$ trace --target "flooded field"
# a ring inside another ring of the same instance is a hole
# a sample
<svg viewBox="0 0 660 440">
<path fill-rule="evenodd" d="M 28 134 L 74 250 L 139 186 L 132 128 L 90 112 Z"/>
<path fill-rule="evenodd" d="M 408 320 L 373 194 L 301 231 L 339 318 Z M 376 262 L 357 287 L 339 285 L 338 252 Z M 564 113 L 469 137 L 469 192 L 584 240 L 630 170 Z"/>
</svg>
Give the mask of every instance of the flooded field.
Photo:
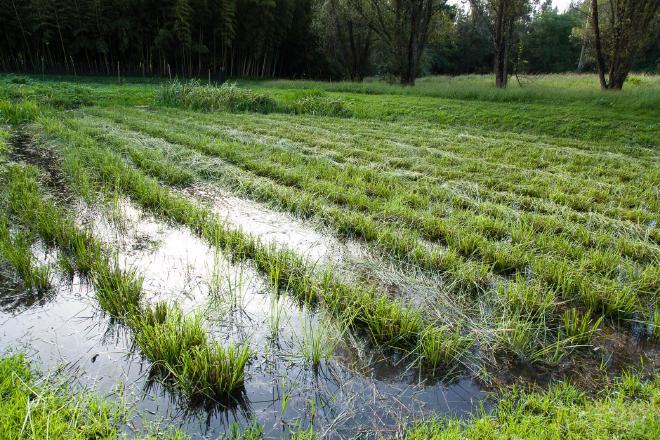
<svg viewBox="0 0 660 440">
<path fill-rule="evenodd" d="M 138 106 L 99 105 L 67 110 L 43 110 L 29 122 L 6 127 L 0 157 L 0 351 L 25 354 L 32 367 L 47 378 L 63 375 L 78 389 L 91 390 L 109 402 L 127 406 L 131 413 L 117 431 L 131 438 L 170 427 L 191 438 L 247 438 L 254 429 L 260 438 L 404 438 L 431 420 L 449 420 L 459 424 L 496 411 L 515 392 L 545 392 L 565 382 L 584 396 L 595 396 L 627 380 L 654 381 L 660 366 L 659 321 L 660 237 L 658 233 L 657 154 L 642 146 L 567 144 L 563 140 L 493 132 L 476 136 L 458 128 L 439 128 L 430 123 L 279 113 L 200 112 L 156 105 L 152 99 Z"/>
<path fill-rule="evenodd" d="M 342 438 L 360 430 L 383 434 L 394 433 L 404 422 L 432 414 L 444 414 L 462 417 L 483 405 L 488 408 L 485 391 L 469 376 L 457 376 L 441 381 L 421 375 L 412 361 L 374 347 L 367 336 L 339 327 L 327 313 L 298 303 L 282 292 L 274 291 L 269 282 L 251 264 L 232 262 L 218 249 L 209 245 L 185 228 L 161 221 L 141 211 L 126 199 L 116 199 L 103 210 L 80 202 L 75 208 L 77 223 L 93 232 L 107 248 L 115 249 L 118 263 L 122 268 L 139 272 L 143 277 L 144 300 L 154 304 L 158 301 L 176 302 L 187 312 L 200 311 L 204 317 L 207 330 L 217 340 L 249 343 L 253 353 L 247 368 L 244 388 L 228 401 L 191 405 L 175 393 L 152 379 L 149 362 L 135 349 L 129 329 L 105 316 L 95 300 L 92 286 L 83 279 L 56 277 L 48 294 L 40 299 L 29 292 L 5 293 L 0 317 L 0 349 L 25 348 L 37 365 L 45 371 L 61 367 L 82 384 L 109 396 L 116 393 L 133 404 L 138 415 L 131 423 L 138 433 L 144 420 L 155 422 L 165 420 L 197 438 L 214 438 L 226 432 L 233 423 L 248 427 L 255 421 L 264 426 L 266 438 L 277 438 L 302 426 L 309 427 L 329 438 Z M 57 252 L 40 245 L 33 248 L 40 265 L 54 264 Z M 271 216 L 259 218 L 265 224 L 252 232 L 268 235 Z M 312 350 L 321 350 L 322 361 L 316 366 L 311 362 Z M 308 228 L 306 234 L 322 241 L 323 236 Z M 285 236 L 295 240 L 305 231 Z M 239 215 L 234 205 L 227 215 Z M 256 215 L 253 209 L 244 211 L 244 215 Z"/>
</svg>

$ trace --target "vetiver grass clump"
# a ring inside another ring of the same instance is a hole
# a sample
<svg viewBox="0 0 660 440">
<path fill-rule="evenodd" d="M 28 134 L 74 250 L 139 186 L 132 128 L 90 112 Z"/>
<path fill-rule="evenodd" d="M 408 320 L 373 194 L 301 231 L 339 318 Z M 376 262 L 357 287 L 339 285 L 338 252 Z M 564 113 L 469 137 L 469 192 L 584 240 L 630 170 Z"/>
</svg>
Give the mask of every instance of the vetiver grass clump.
<svg viewBox="0 0 660 440">
<path fill-rule="evenodd" d="M 277 99 L 269 94 L 238 86 L 234 83 L 225 83 L 219 86 L 215 85 L 203 85 L 197 80 L 182 82 L 177 80 L 163 85 L 156 91 L 155 102 L 158 105 L 205 112 L 223 111 L 232 112 L 246 112 L 269 113 L 276 112 L 298 114 L 307 114 L 319 116 L 349 117 L 352 113 L 341 98 L 326 96 L 322 91 L 297 93 L 295 99 Z"/>
<path fill-rule="evenodd" d="M 113 317 L 125 320 L 139 313 L 142 290 L 142 280 L 136 273 L 122 271 L 107 264 L 100 264 L 91 274 L 95 290 L 96 297 L 102 309 Z"/>
<path fill-rule="evenodd" d="M 258 112 L 265 113 L 276 111 L 278 104 L 269 95 L 238 87 L 236 84 L 225 83 L 220 86 L 202 85 L 197 79 L 187 82 L 174 81 L 163 85 L 156 91 L 155 102 L 159 105 L 202 111 Z"/>
<path fill-rule="evenodd" d="M 597 330 L 601 324 L 603 320 L 602 316 L 595 320 L 595 323 L 591 318 L 591 311 L 581 312 L 575 308 L 571 308 L 563 313 L 562 318 L 564 326 L 564 331 L 566 336 L 577 343 L 589 343 L 593 335 Z"/>
<path fill-rule="evenodd" d="M 243 386 L 245 366 L 251 356 L 247 343 L 239 347 L 232 344 L 227 347 L 223 347 L 216 343 L 209 341 L 200 316 L 196 314 L 185 316 L 177 306 L 169 306 L 159 303 L 152 310 L 149 306 L 145 312 L 146 319 L 136 320 L 133 324 L 137 331 L 135 340 L 143 355 L 149 359 L 155 359 L 154 367 L 165 376 L 174 379 L 177 384 L 188 396 L 213 398 L 217 396 L 227 396 Z"/>
<path fill-rule="evenodd" d="M 295 114 L 307 114 L 319 116 L 324 116 L 347 117 L 352 115 L 352 113 L 345 103 L 343 99 L 333 96 L 328 96 L 323 92 L 319 90 L 306 90 L 301 93 L 296 93 L 297 97 L 286 105 L 287 112 Z"/>
</svg>

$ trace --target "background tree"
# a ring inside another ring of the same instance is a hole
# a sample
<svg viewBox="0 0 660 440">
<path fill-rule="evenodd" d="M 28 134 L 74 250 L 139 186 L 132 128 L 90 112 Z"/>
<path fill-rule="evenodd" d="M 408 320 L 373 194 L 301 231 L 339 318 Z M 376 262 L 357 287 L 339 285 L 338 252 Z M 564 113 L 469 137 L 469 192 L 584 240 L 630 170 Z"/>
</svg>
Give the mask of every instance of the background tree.
<svg viewBox="0 0 660 440">
<path fill-rule="evenodd" d="M 453 14 L 453 22 L 447 33 L 429 43 L 428 69 L 432 74 L 448 74 L 487 73 L 492 71 L 493 65 L 493 47 L 490 35 L 490 31 L 485 21 L 475 14 L 459 8 Z"/>
<path fill-rule="evenodd" d="M 353 5 L 381 41 L 386 48 L 391 60 L 392 72 L 399 76 L 402 85 L 413 85 L 419 73 L 421 59 L 434 23 L 437 14 L 441 14 L 446 4 L 446 0 L 351 0 Z"/>
<path fill-rule="evenodd" d="M 414 84 L 417 75 L 429 73 L 454 74 L 496 72 L 497 86 L 506 87 L 510 69 L 535 73 L 572 70 L 580 57 L 586 71 L 596 70 L 596 55 L 591 6 L 593 0 L 577 0 L 569 12 L 560 14 L 545 0 L 537 7 L 539 0 L 461 0 L 471 8 L 446 5 L 446 0 L 0 0 L 0 70 L 19 72 L 121 75 L 165 75 L 203 78 L 224 68 L 227 77 L 305 77 L 360 80 L 370 74 L 397 75 L 403 84 Z M 660 21 L 657 17 L 658 0 L 599 0 L 597 12 L 605 85 L 620 89 L 630 68 L 656 72 L 660 53 Z"/>
<path fill-rule="evenodd" d="M 601 88 L 621 90 L 637 54 L 644 45 L 648 37 L 651 23 L 655 20 L 660 4 L 660 0 L 610 0 L 600 3 L 596 0 L 591 0 L 591 22 L 595 52 Z M 600 15 L 607 17 L 605 31 L 601 32 Z"/>
<path fill-rule="evenodd" d="M 531 0 L 470 0 L 470 6 L 476 15 L 480 17 L 487 22 L 490 29 L 494 50 L 494 71 L 496 79 L 496 86 L 499 88 L 506 88 L 508 83 L 511 50 L 514 31 L 514 26 L 524 17 L 531 12 Z"/>
<path fill-rule="evenodd" d="M 341 71 L 343 77 L 355 81 L 362 81 L 369 71 L 370 58 L 373 47 L 374 33 L 363 18 L 353 7 L 350 0 L 322 0 L 317 10 L 317 25 L 315 31 L 321 36 L 324 48 Z"/>
<path fill-rule="evenodd" d="M 19 71 L 73 72 L 74 68 L 89 73 L 114 74 L 119 66 L 125 74 L 165 74 L 206 77 L 209 69 L 216 70 L 222 67 L 236 76 L 302 76 L 307 71 L 314 71 L 318 60 L 317 39 L 311 32 L 312 15 L 311 0 L 0 0 L 0 26 L 4 32 L 0 44 L 0 64 L 4 70 Z"/>
<path fill-rule="evenodd" d="M 575 69 L 580 57 L 580 41 L 571 37 L 572 29 L 581 25 L 582 21 L 578 13 L 573 10 L 569 10 L 565 13 L 559 13 L 556 8 L 546 7 L 534 15 L 527 26 L 521 41 L 522 45 L 522 54 L 526 64 L 526 70 L 531 73 L 541 73 L 566 72 Z"/>
</svg>

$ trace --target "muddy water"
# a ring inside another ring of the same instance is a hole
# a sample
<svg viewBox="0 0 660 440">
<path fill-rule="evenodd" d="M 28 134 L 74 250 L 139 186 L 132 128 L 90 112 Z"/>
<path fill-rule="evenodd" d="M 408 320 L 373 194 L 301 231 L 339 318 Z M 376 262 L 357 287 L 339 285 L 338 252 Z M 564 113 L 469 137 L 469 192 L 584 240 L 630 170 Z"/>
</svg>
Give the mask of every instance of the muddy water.
<svg viewBox="0 0 660 440">
<path fill-rule="evenodd" d="M 116 250 L 119 264 L 143 274 L 146 301 L 165 300 L 178 302 L 186 310 L 202 313 L 211 335 L 218 340 L 249 343 L 254 354 L 247 369 L 244 390 L 232 404 L 191 408 L 175 395 L 149 380 L 149 363 L 133 352 L 130 333 L 110 322 L 97 307 L 91 287 L 80 279 L 66 280 L 54 275 L 54 290 L 38 300 L 17 300 L 16 288 L 2 287 L 4 297 L 11 291 L 14 301 L 7 301 L 0 312 L 0 350 L 25 348 L 37 367 L 45 371 L 61 365 L 84 385 L 95 387 L 101 395 L 118 398 L 115 388 L 121 383 L 126 400 L 134 405 L 137 415 L 131 424 L 139 431 L 143 419 L 179 426 L 194 438 L 214 438 L 226 431 L 231 424 L 250 425 L 254 419 L 264 425 L 267 438 L 277 438 L 295 428 L 313 426 L 315 431 L 330 438 L 346 437 L 365 430 L 391 434 L 404 420 L 440 414 L 464 415 L 475 408 L 486 396 L 475 383 L 466 377 L 448 383 L 428 383 L 404 360 L 381 353 L 360 336 L 344 332 L 339 323 L 319 311 L 300 306 L 284 295 L 278 297 L 250 264 L 233 264 L 186 229 L 168 224 L 142 212 L 125 200 L 120 199 L 103 211 L 81 203 L 76 209 L 79 225 L 89 227 L 107 246 Z M 333 347 L 332 354 L 315 369 L 307 359 L 311 339 L 318 340 L 321 347 Z M 55 251 L 37 248 L 42 264 L 55 264 Z"/>
</svg>

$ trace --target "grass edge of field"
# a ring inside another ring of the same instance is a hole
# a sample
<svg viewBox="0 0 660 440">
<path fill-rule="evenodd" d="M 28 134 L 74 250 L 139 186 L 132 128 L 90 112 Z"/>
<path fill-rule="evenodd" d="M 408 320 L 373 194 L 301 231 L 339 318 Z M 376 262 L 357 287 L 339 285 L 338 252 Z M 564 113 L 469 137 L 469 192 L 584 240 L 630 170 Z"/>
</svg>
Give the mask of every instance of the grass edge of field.
<svg viewBox="0 0 660 440">
<path fill-rule="evenodd" d="M 30 362 L 23 353 L 4 353 L 0 357 L 0 435 L 4 438 L 65 438 L 72 439 L 107 438 L 123 438 L 127 437 L 128 420 L 132 413 L 125 400 L 120 397 L 118 402 L 112 402 L 99 396 L 92 390 L 71 385 L 68 375 L 58 369 L 46 374 L 35 372 Z M 133 436 L 144 440 L 158 438 L 176 440 L 187 438 L 183 433 L 175 429 L 163 429 L 155 423 L 149 426 L 144 433 L 133 432 Z"/>
<path fill-rule="evenodd" d="M 653 439 L 660 435 L 660 419 L 656 412 L 660 402 L 660 381 L 656 373 L 650 378 L 644 378 L 632 372 L 625 372 L 595 396 L 586 395 L 567 382 L 557 382 L 545 391 L 528 391 L 514 389 L 500 396 L 493 410 L 474 413 L 466 419 L 446 417 L 414 422 L 401 427 L 402 438 L 413 440 L 525 438 L 536 439 L 583 438 L 620 438 Z M 67 382 L 66 374 L 58 369 L 47 375 L 35 373 L 25 355 L 20 353 L 7 353 L 0 356 L 0 415 L 0 434 L 5 434 L 12 438 L 31 432 L 37 439 L 39 432 L 55 436 L 58 432 L 68 438 L 79 439 L 94 437 L 111 438 L 127 437 L 120 429 L 125 426 L 129 412 L 124 401 L 119 404 L 113 404 L 99 397 L 91 390 L 77 390 Z M 255 422 L 243 429 L 233 424 L 223 438 L 254 440 L 263 438 L 263 427 Z M 177 429 L 165 429 L 157 424 L 151 424 L 141 439 L 164 438 L 178 440 L 187 439 L 187 435 Z M 300 430 L 291 433 L 291 439 L 316 439 L 313 429 Z"/>
</svg>

